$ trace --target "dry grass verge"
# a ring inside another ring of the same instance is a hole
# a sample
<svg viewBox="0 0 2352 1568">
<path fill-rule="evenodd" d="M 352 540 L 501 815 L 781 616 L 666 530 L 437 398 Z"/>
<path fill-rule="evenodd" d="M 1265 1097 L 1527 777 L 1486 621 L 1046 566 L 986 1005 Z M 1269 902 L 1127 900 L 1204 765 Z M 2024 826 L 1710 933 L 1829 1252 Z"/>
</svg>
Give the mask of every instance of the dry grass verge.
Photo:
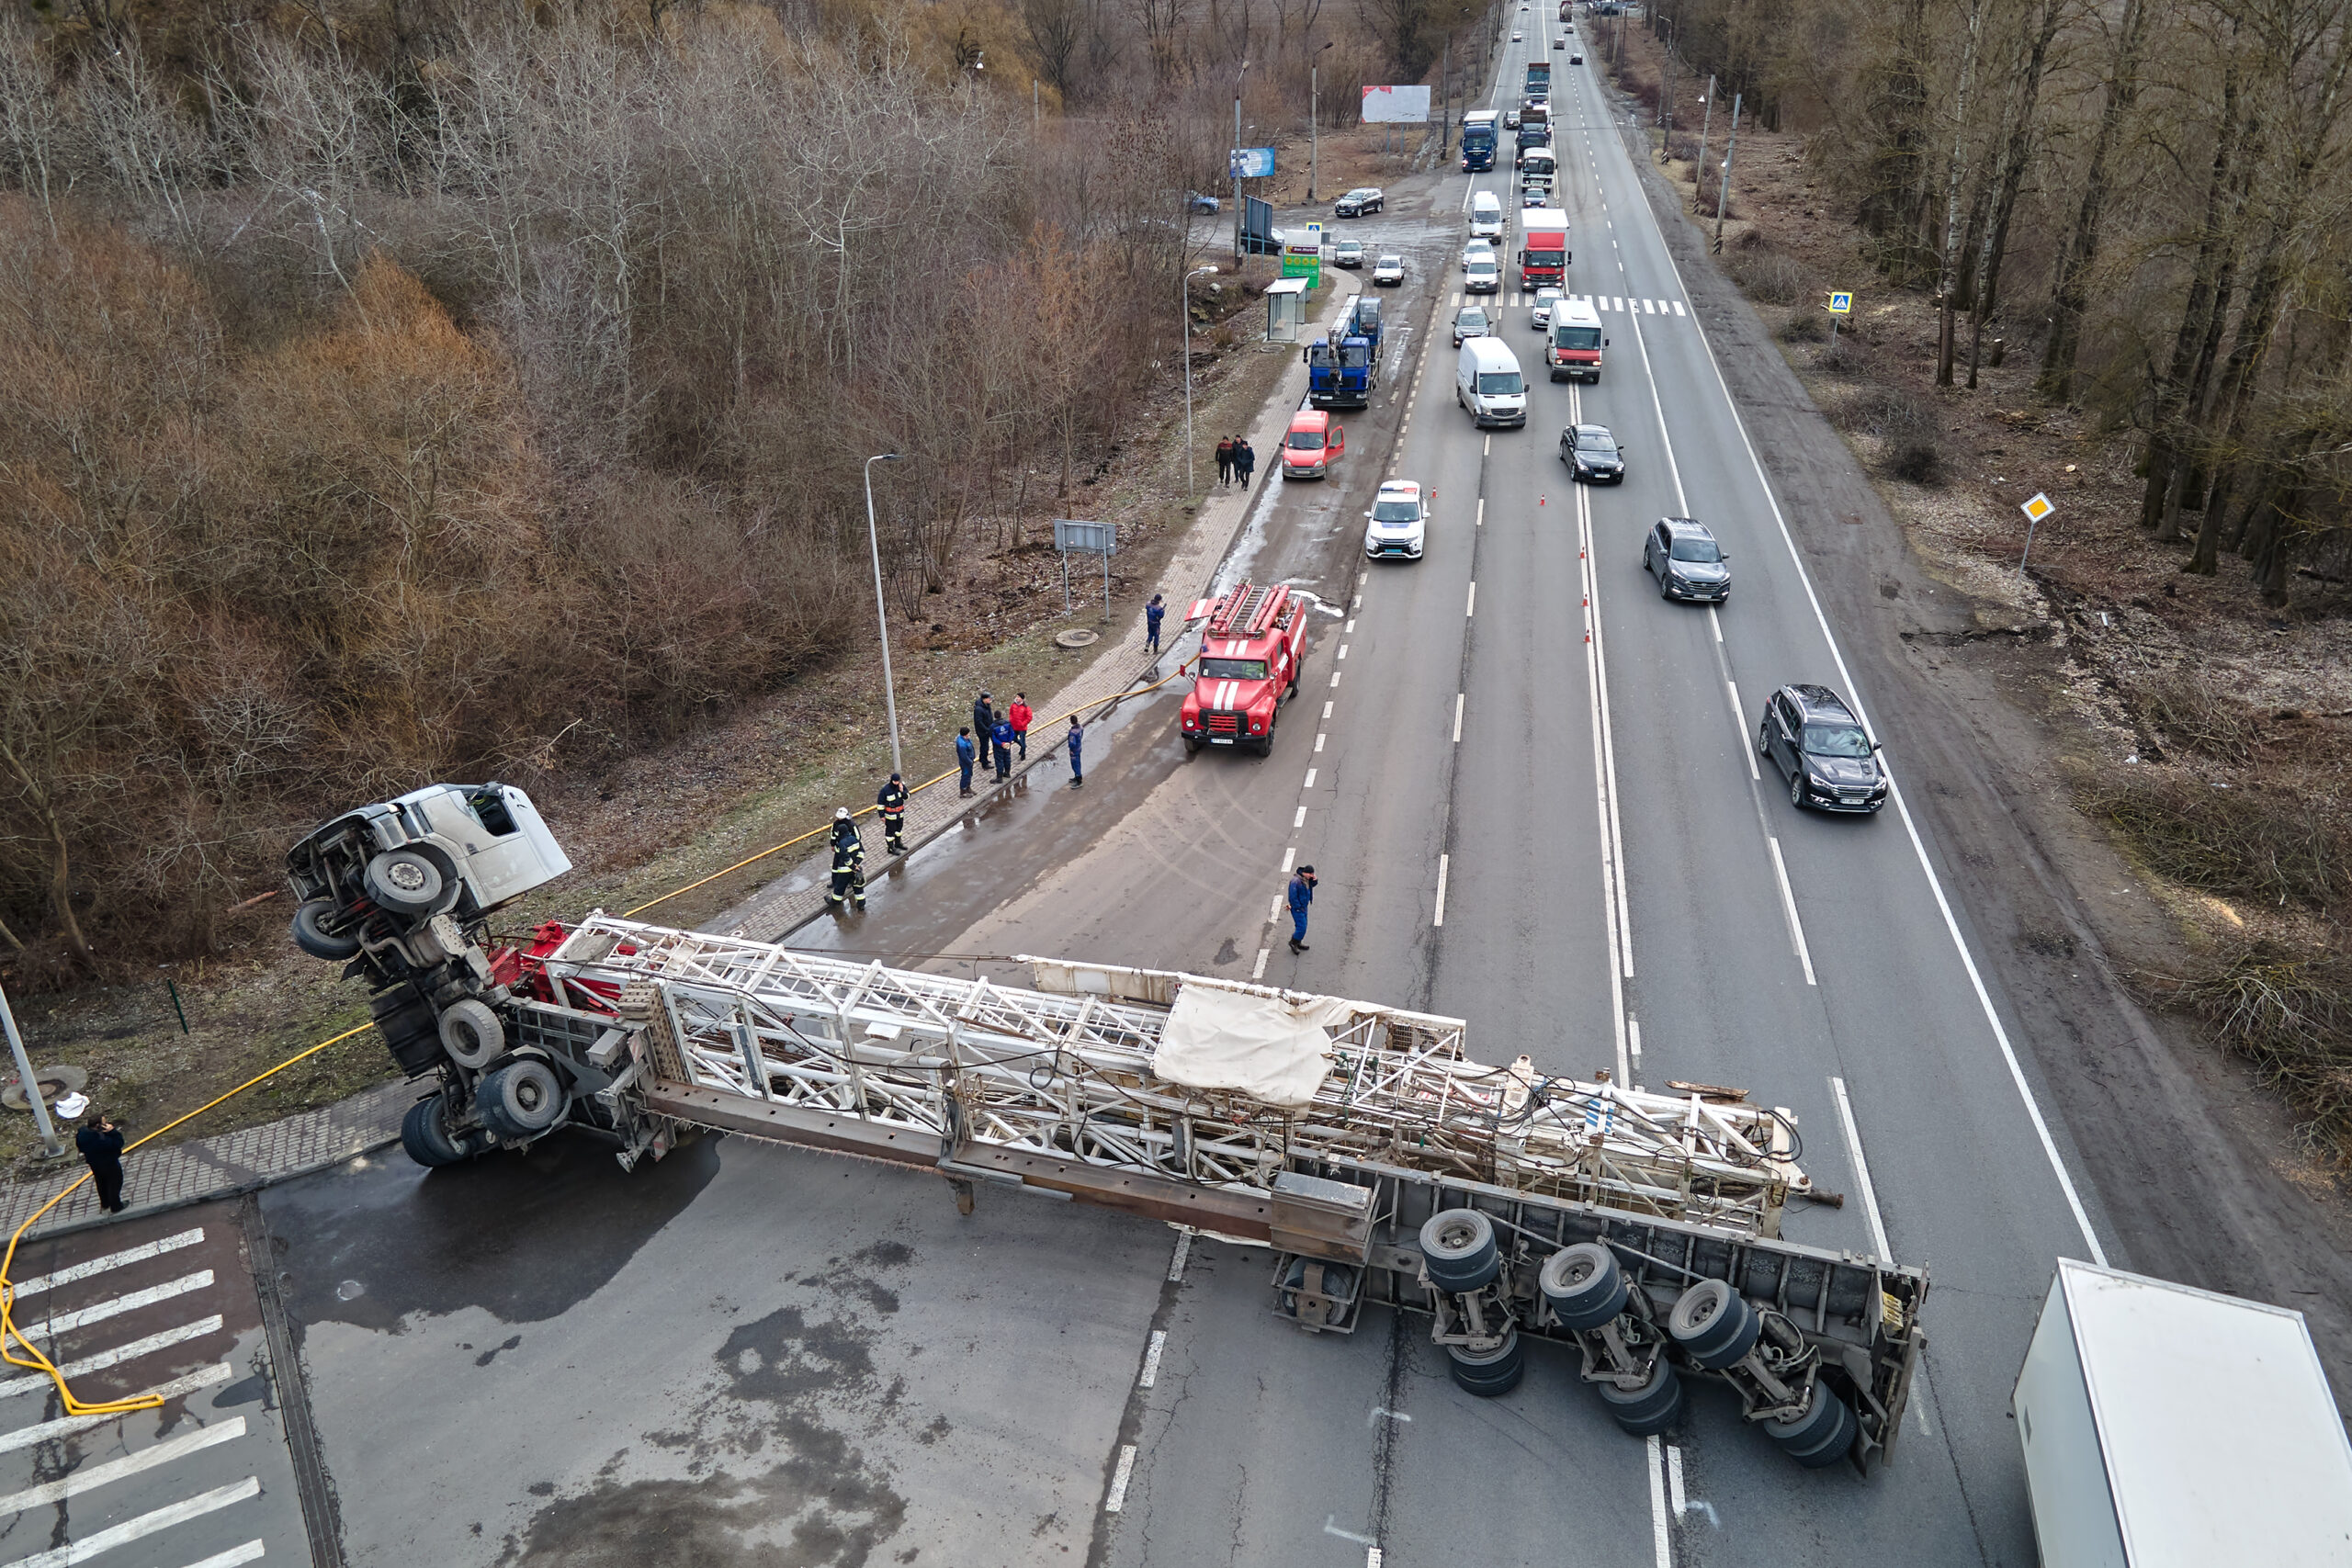
<svg viewBox="0 0 2352 1568">
<path fill-rule="evenodd" d="M 2253 1064 L 2263 1079 L 2311 1119 L 2301 1127 L 2312 1156 L 2339 1168 L 2352 1165 L 2352 963 L 2337 953 L 2310 951 L 2257 941 L 2195 976 L 2154 978 L 2154 988 L 2206 1025 L 2219 1043 Z"/>
</svg>

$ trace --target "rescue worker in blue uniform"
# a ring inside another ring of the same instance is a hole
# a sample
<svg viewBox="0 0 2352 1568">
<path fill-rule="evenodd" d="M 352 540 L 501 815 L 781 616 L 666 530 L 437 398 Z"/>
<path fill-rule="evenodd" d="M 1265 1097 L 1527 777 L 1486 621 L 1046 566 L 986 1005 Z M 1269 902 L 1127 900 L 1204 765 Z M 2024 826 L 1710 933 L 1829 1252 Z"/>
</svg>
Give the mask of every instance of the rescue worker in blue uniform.
<svg viewBox="0 0 2352 1568">
<path fill-rule="evenodd" d="M 825 902 L 829 911 L 838 916 L 845 910 L 862 913 L 865 908 L 865 883 L 863 874 L 864 851 L 861 838 L 847 807 L 837 808 L 831 837 L 833 851 L 830 889 Z"/>
</svg>

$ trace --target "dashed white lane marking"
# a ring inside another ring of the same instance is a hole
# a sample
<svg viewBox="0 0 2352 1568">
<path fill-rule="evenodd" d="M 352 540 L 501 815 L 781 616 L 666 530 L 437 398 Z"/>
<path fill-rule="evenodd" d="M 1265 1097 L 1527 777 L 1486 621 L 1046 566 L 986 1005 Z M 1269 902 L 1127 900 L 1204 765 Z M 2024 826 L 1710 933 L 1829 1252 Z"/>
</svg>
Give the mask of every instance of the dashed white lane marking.
<svg viewBox="0 0 2352 1568">
<path fill-rule="evenodd" d="M 1188 1257 L 1192 1237 L 1190 1231 L 1179 1229 L 1177 1235 L 1167 1277 L 1170 1282 L 1181 1282 Z"/>
<path fill-rule="evenodd" d="M 1433 922 L 1433 928 L 1442 926 L 1450 858 L 1447 854 L 1441 853 L 1438 872 Z"/>
<path fill-rule="evenodd" d="M 1303 787 L 1310 790 L 1314 787 L 1317 770 L 1311 767 L 1306 773 Z"/>
<path fill-rule="evenodd" d="M 1452 739 L 1457 745 L 1461 740 L 1464 699 L 1464 694 L 1457 693 L 1456 705 L 1453 721 Z"/>
<path fill-rule="evenodd" d="M 216 1314 L 62 1365 L 60 1371 L 68 1380 L 107 1368 L 220 1331 L 224 1319 Z M 12 1379 L 0 1384 L 0 1398 L 51 1389 L 54 1385 L 45 1374 Z"/>
<path fill-rule="evenodd" d="M 123 1419 L 118 1415 L 97 1415 L 56 1419 L 0 1434 L 0 1453 L 11 1452 L 94 1429 Z M 168 1401 L 231 1380 L 234 1372 L 228 1363 L 218 1363 L 144 1391 L 133 1397 L 155 1396 Z"/>
<path fill-rule="evenodd" d="M 1778 839 L 1774 836 L 1767 839 L 1795 953 L 1800 959 L 1807 984 L 1812 987 L 1816 981 L 1794 899 L 1792 886 L 1786 875 L 1784 861 Z"/>
<path fill-rule="evenodd" d="M 1476 512 L 1474 525 L 1482 527 L 1485 502 L 1482 496 L 1476 502 Z"/>
<path fill-rule="evenodd" d="M 1136 1445 L 1126 1444 L 1122 1447 L 1103 1506 L 1103 1512 L 1115 1514 L 1121 1511 L 1133 1470 L 1136 1450 Z"/>
<path fill-rule="evenodd" d="M 1668 1445 L 1665 1446 L 1669 1502 L 1673 1517 L 1679 1517 L 1686 1512 L 1687 1504 L 1681 1458 L 1679 1447 Z"/>
<path fill-rule="evenodd" d="M 1266 948 L 1262 948 L 1258 951 L 1251 976 L 1253 981 L 1261 980 L 1271 950 Z"/>
<path fill-rule="evenodd" d="M 202 1242 L 205 1232 L 199 1227 L 130 1248 L 96 1258 L 42 1276 L 38 1276 L 14 1285 L 12 1299 L 17 1303 L 55 1287 L 91 1278 L 114 1269 L 142 1261 Z"/>
<path fill-rule="evenodd" d="M 1355 619 L 1351 617 L 1347 620 L 1344 629 L 1346 633 L 1352 635 L 1355 630 Z"/>
<path fill-rule="evenodd" d="M 1735 682 L 1727 678 L 1725 686 L 1735 725 L 1735 732 L 1739 749 L 1746 759 L 1752 781 L 1760 783 L 1761 777 L 1754 748 L 1747 742 L 1744 709 Z"/>
<path fill-rule="evenodd" d="M 1306 813 L 1306 807 L 1301 806 L 1296 808 L 1294 825 L 1295 829 L 1304 826 Z"/>
<path fill-rule="evenodd" d="M 210 1286 L 214 1280 L 213 1271 L 207 1269 L 152 1287 L 24 1325 L 28 1331 L 45 1336 L 54 1336 Z"/>
<path fill-rule="evenodd" d="M 0 1499 L 0 1516 L 11 1516 L 34 1507 L 45 1507 L 244 1435 L 245 1419 L 241 1416 L 189 1432 L 124 1457 L 76 1470 L 66 1476 Z"/>
<path fill-rule="evenodd" d="M 69 1568 L 108 1551 L 259 1495 L 260 1485 L 256 1476 L 242 1480 L 125 1521 L 86 1538 L 7 1563 L 6 1568 Z"/>
<path fill-rule="evenodd" d="M 1330 685 L 1335 688 L 1340 684 L 1340 677 L 1342 672 L 1335 670 L 1331 675 Z"/>
<path fill-rule="evenodd" d="M 1629 1055 L 1633 1065 L 1638 1069 L 1642 1053 L 1640 1028 L 1637 1020 L 1629 1017 L 1627 1026 L 1629 1047 Z"/>
<path fill-rule="evenodd" d="M 1327 701 L 1322 711 L 1322 718 L 1327 721 L 1331 717 L 1335 705 L 1332 701 Z"/>
<path fill-rule="evenodd" d="M 1474 580 L 1469 585 L 1465 609 L 1465 617 L 1471 617 L 1475 615 L 1476 584 Z"/>
<path fill-rule="evenodd" d="M 1315 752 L 1319 753 L 1324 750 L 1327 735 L 1319 732 L 1317 737 L 1314 748 Z"/>
<path fill-rule="evenodd" d="M 1151 1335 L 1142 1369 L 1137 1381 L 1137 1387 L 1148 1390 L 1155 1386 L 1157 1375 L 1167 1336 L 1165 1330 L 1154 1330 Z"/>
<path fill-rule="evenodd" d="M 1351 645 L 1343 644 L 1339 648 L 1337 654 L 1338 660 L 1344 660 L 1347 656 Z"/>
<path fill-rule="evenodd" d="M 1292 871 L 1296 852 L 1295 845 L 1286 847 L 1281 868 L 1282 872 L 1286 874 Z"/>
<path fill-rule="evenodd" d="M 1852 1111 L 1846 1084 L 1841 1077 L 1832 1076 L 1829 1079 L 1855 1175 L 1856 1186 L 1860 1196 L 1879 1259 L 1889 1259 L 1893 1257 Z"/>
</svg>

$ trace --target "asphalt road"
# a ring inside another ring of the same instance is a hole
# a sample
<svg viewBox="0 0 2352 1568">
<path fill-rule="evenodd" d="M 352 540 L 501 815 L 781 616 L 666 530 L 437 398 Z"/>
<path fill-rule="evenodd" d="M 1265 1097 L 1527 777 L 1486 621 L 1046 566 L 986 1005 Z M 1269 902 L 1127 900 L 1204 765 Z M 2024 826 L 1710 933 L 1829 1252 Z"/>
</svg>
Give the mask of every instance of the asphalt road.
<svg viewBox="0 0 2352 1568">
<path fill-rule="evenodd" d="M 1301 1336 L 1270 1318 L 1264 1252 L 1034 1199 L 988 1194 L 962 1219 L 933 1179 L 728 1139 L 700 1143 L 630 1178 L 585 1143 L 427 1177 L 394 1163 L 299 1182 L 268 1196 L 351 1562 L 1382 1562 L 1707 1563 L 1741 1556 L 2028 1563 L 2033 1555 L 2007 1394 L 2054 1257 L 2093 1252 L 2098 1205 L 2070 1199 L 2064 1130 L 2043 1132 L 1937 880 L 1942 850 L 1898 807 L 1873 820 L 1799 814 L 1748 745 L 1762 697 L 1782 682 L 1823 681 L 1869 706 L 1871 671 L 1845 669 L 1640 189 L 1625 130 L 1532 10 L 1498 79 L 1514 86 L 1530 54 L 1553 60 L 1574 291 L 1600 299 L 1611 346 L 1598 387 L 1533 383 L 1528 429 L 1477 433 L 1454 403 L 1445 319 L 1471 181 L 1457 174 L 1394 187 L 1390 212 L 1340 230 L 1411 258 L 1385 384 L 1329 484 L 1264 482 L 1227 574 L 1296 582 L 1326 604 L 1272 757 L 1182 753 L 1170 692 L 1128 703 L 1092 734 L 1083 791 L 1052 767 L 876 886 L 869 914 L 801 932 L 804 944 L 978 969 L 1026 951 L 1238 976 L 1464 1016 L 1474 1054 L 1562 1071 L 1737 1084 L 1797 1115 L 1807 1170 L 1847 1203 L 1792 1213 L 1792 1237 L 1931 1266 L 1928 1374 L 1891 1466 L 1871 1479 L 1793 1470 L 1714 1394 L 1696 1394 L 1667 1442 L 1625 1439 L 1549 1346 L 1502 1400 L 1463 1395 L 1419 1324 L 1375 1315 L 1352 1337 Z M 1661 603 L 1635 564 L 1641 530 L 1668 513 L 1705 519 L 1732 553 L 1735 591 L 1721 613 Z M 1366 569 L 1356 547 L 1374 484 L 1392 472 L 1433 491 L 1429 558 Z M 1559 427 L 1579 417 L 1612 426 L 1632 465 L 1622 487 L 1577 488 L 1556 459 Z M 1288 953 L 1273 915 L 1286 868 L 1305 862 L 1323 874 L 1306 955 Z M 1505 299 L 1503 341 L 1538 364 L 1525 304 Z"/>
</svg>

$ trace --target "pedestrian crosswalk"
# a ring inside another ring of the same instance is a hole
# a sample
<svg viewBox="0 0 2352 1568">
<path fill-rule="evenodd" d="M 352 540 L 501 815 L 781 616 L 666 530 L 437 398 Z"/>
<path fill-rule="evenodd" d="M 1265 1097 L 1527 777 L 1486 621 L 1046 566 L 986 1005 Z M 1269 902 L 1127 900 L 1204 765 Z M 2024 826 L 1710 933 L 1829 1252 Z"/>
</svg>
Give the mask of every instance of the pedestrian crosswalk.
<svg viewBox="0 0 2352 1568">
<path fill-rule="evenodd" d="M 1625 313 L 1687 318 L 1689 312 L 1680 299 L 1603 295 L 1569 295 L 1569 299 L 1589 303 L 1600 313 Z M 1466 296 L 1457 291 L 1452 297 L 1452 306 L 1458 308 L 1465 304 L 1521 308 L 1532 306 L 1536 298 L 1532 291 L 1519 291 L 1480 296 Z"/>
<path fill-rule="evenodd" d="M 226 1334 L 215 1269 L 189 1266 L 235 1246 L 234 1235 L 212 1239 L 198 1225 L 15 1281 L 10 1313 L 19 1334 L 56 1361 L 81 1398 L 95 1402 L 155 1394 L 165 1405 L 133 1415 L 56 1416 L 51 1380 L 34 1371 L 0 1380 L 0 1485 L 17 1488 L 0 1495 L 0 1568 L 231 1568 L 265 1560 L 266 1546 L 250 1505 L 263 1491 L 260 1472 L 269 1431 L 250 1429 L 245 1415 L 223 1415 L 205 1391 L 227 1389 L 241 1374 L 228 1359 L 236 1337 Z"/>
</svg>

